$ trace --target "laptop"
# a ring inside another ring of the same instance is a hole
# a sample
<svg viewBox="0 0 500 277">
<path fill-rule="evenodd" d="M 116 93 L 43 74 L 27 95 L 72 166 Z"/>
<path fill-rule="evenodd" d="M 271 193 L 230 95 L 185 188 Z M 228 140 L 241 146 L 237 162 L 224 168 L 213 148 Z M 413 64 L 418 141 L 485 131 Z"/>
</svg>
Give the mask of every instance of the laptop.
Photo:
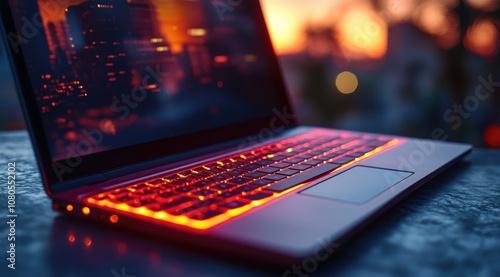
<svg viewBox="0 0 500 277">
<path fill-rule="evenodd" d="M 322 258 L 386 210 L 470 152 L 471 145 L 299 125 L 291 105 L 258 1 L 114 0 L 12 0 L 1 2 L 2 32 L 6 42 L 29 132 L 46 192 L 53 202 L 53 210 L 120 228 L 127 228 L 160 237 L 277 262 L 308 257 Z"/>
</svg>

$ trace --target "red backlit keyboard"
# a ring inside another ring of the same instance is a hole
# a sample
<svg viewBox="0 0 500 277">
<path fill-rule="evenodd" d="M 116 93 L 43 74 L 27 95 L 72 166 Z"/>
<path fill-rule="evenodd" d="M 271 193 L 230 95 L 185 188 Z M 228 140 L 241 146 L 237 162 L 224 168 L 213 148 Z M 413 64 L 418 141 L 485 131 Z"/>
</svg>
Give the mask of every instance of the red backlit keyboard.
<svg viewBox="0 0 500 277">
<path fill-rule="evenodd" d="M 88 204 L 150 217 L 155 219 L 199 229 L 207 229 L 298 189 L 314 178 L 339 169 L 379 152 L 398 143 L 396 139 L 391 140 L 370 136 L 334 135 L 309 133 L 286 139 L 235 155 L 143 182 L 116 189 L 87 198 Z"/>
</svg>

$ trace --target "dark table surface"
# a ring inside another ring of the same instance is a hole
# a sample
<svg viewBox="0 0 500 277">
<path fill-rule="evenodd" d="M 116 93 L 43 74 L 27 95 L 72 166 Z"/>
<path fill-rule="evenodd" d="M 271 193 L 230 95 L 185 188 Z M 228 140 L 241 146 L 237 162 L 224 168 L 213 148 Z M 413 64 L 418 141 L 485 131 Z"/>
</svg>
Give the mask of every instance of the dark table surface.
<svg viewBox="0 0 500 277">
<path fill-rule="evenodd" d="M 25 131 L 13 132 L 0 132 L 0 236 L 0 276 L 99 276 L 120 277 L 181 276 L 281 276 L 287 268 L 279 267 L 273 268 L 256 263 L 241 263 L 158 241 L 149 237 L 114 229 L 110 230 L 98 225 L 83 222 L 59 215 L 51 209 L 51 203 L 43 190 L 33 152 Z M 426 184 L 338 250 L 326 261 L 319 263 L 318 268 L 308 276 L 500 276 L 500 150 L 475 149 L 465 160 Z M 7 166 L 8 162 L 15 162 L 17 175 L 16 204 L 16 270 L 7 269 L 7 238 L 9 226 L 5 223 L 7 219 Z"/>
</svg>

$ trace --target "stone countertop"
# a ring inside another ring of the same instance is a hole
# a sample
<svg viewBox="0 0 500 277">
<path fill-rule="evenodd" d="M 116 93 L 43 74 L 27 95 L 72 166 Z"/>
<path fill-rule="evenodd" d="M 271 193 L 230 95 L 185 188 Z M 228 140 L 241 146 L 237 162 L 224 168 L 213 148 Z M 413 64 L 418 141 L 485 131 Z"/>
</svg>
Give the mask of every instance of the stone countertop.
<svg viewBox="0 0 500 277">
<path fill-rule="evenodd" d="M 0 132 L 0 214 L 2 218 L 0 226 L 0 276 L 63 276 L 67 277 L 78 276 L 140 277 L 159 276 L 282 276 L 286 269 L 265 267 L 254 263 L 235 263 L 222 258 L 172 245 L 125 231 L 110 230 L 98 225 L 60 215 L 51 209 L 51 203 L 43 189 L 31 146 L 26 131 Z M 500 150 L 475 149 L 466 159 L 429 182 L 392 209 L 339 249 L 327 260 L 319 264 L 308 276 L 500 276 Z M 7 237 L 9 230 L 7 215 L 7 166 L 9 162 L 16 162 L 16 270 L 7 269 Z"/>
</svg>

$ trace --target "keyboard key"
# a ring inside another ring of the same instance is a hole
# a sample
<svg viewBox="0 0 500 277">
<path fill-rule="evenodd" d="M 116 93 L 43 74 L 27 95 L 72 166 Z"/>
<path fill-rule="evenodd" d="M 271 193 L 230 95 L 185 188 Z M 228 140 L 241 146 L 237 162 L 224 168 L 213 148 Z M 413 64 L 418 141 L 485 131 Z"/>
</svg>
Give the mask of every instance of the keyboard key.
<svg viewBox="0 0 500 277">
<path fill-rule="evenodd" d="M 168 183 L 171 185 L 175 185 L 175 186 L 184 184 L 186 182 L 184 182 L 180 180 L 174 180 Z"/>
<path fill-rule="evenodd" d="M 299 172 L 298 170 L 286 169 L 284 170 L 280 170 L 282 171 L 277 172 L 277 174 L 288 176 L 291 176 Z"/>
<path fill-rule="evenodd" d="M 272 174 L 273 175 L 269 175 L 263 178 L 270 180 L 277 181 L 285 178 L 285 176 L 284 175 Z"/>
<path fill-rule="evenodd" d="M 127 194 L 124 195 L 113 199 L 118 202 L 124 202 L 129 201 L 134 199 L 136 198 Z"/>
<path fill-rule="evenodd" d="M 270 184 L 272 181 L 264 179 L 258 179 L 260 180 L 256 180 L 250 183 L 250 184 L 258 186 L 264 186 Z"/>
<path fill-rule="evenodd" d="M 230 202 L 226 204 L 225 204 L 221 206 L 229 209 L 233 209 L 241 207 L 246 205 L 246 203 L 238 201 L 235 200 L 235 201 Z"/>
<path fill-rule="evenodd" d="M 140 199 L 134 199 L 128 202 L 125 203 L 128 204 L 130 206 L 135 207 L 139 207 L 144 205 L 142 204 Z"/>
<path fill-rule="evenodd" d="M 205 212 L 199 213 L 194 213 L 187 216 L 193 219 L 200 220 L 205 220 L 219 215 L 223 213 L 222 211 L 216 210 L 210 210 Z"/>
<path fill-rule="evenodd" d="M 168 191 L 166 192 L 162 192 L 158 194 L 160 196 L 165 198 L 169 198 L 175 195 L 177 195 L 177 194 L 173 192 Z"/>
<path fill-rule="evenodd" d="M 174 174 L 172 175 L 170 175 L 164 178 L 165 179 L 169 181 L 172 181 L 178 179 L 178 175 Z"/>
<path fill-rule="evenodd" d="M 209 168 L 211 169 L 206 172 L 212 173 L 209 175 L 213 175 L 215 174 L 224 172 L 225 170 L 217 168 Z"/>
<path fill-rule="evenodd" d="M 309 154 L 304 154 L 298 157 L 299 158 L 304 159 L 308 159 L 314 156 L 315 155 Z"/>
<path fill-rule="evenodd" d="M 287 163 L 290 163 L 295 164 L 300 163 L 304 161 L 304 159 L 297 158 L 294 158 L 286 160 Z"/>
<path fill-rule="evenodd" d="M 171 213 L 176 215 L 185 214 L 191 212 L 195 210 L 198 210 L 206 208 L 220 201 L 213 199 L 207 199 L 209 200 L 200 201 L 190 206 L 181 209 L 177 209 Z"/>
<path fill-rule="evenodd" d="M 207 181 L 203 180 L 192 184 L 190 185 L 192 186 L 200 188 L 209 186 L 210 185 L 214 183 Z"/>
<path fill-rule="evenodd" d="M 263 160 L 261 160 L 255 163 L 255 164 L 259 165 L 264 166 L 274 163 L 274 161 L 273 160 L 265 159 Z"/>
<path fill-rule="evenodd" d="M 208 179 L 211 180 L 215 182 L 217 182 L 225 180 L 233 176 L 229 175 L 230 174 L 221 174 L 219 175 L 214 176 Z"/>
<path fill-rule="evenodd" d="M 279 156 L 275 156 L 271 158 L 267 158 L 270 160 L 275 161 L 280 161 L 287 158 L 287 156 L 285 155 L 277 155 Z"/>
<path fill-rule="evenodd" d="M 333 159 L 331 162 L 331 163 L 344 164 L 352 161 L 353 160 L 355 159 L 352 157 L 347 156 L 343 156 L 343 157 Z"/>
<path fill-rule="evenodd" d="M 193 173 L 189 170 L 185 170 L 187 171 L 184 171 L 177 175 L 181 175 L 186 177 L 192 174 Z"/>
<path fill-rule="evenodd" d="M 224 199 L 232 197 L 240 194 L 241 193 L 235 190 L 227 192 L 223 192 L 223 193 L 218 195 L 218 199 L 220 199 L 224 200 Z"/>
<path fill-rule="evenodd" d="M 254 190 L 258 188 L 257 186 L 248 185 L 244 185 L 239 187 L 234 191 L 243 192 L 249 192 Z"/>
<path fill-rule="evenodd" d="M 238 176 L 246 173 L 247 171 L 236 169 L 229 172 L 229 174 L 233 176 Z"/>
<path fill-rule="evenodd" d="M 150 204 L 158 202 L 155 200 L 157 199 L 151 198 L 147 198 L 140 200 L 141 207 L 142 206 L 148 205 Z"/>
<path fill-rule="evenodd" d="M 180 188 L 175 189 L 176 192 L 185 193 L 192 191 L 194 188 L 195 187 L 184 186 L 182 187 L 178 187 Z"/>
<path fill-rule="evenodd" d="M 290 163 L 285 162 L 281 162 L 279 163 L 272 164 L 269 166 L 273 167 L 280 168 L 285 168 L 291 165 Z"/>
<path fill-rule="evenodd" d="M 141 191 L 141 194 L 144 195 L 150 195 L 155 193 L 159 190 L 155 189 L 145 189 Z"/>
<path fill-rule="evenodd" d="M 202 177 L 207 177 L 213 174 L 211 174 L 211 173 L 206 170 L 202 168 L 202 170 L 200 171 L 195 170 L 199 173 L 196 174 Z"/>
<path fill-rule="evenodd" d="M 323 162 L 324 161 L 319 160 L 315 159 L 317 160 L 310 160 L 306 162 L 305 162 L 302 164 L 314 166 L 319 164 Z"/>
<path fill-rule="evenodd" d="M 341 166 L 337 164 L 323 164 L 312 168 L 306 171 L 286 179 L 276 183 L 266 188 L 267 189 L 272 191 L 281 192 L 293 187 L 306 181 L 313 179 L 331 171 Z"/>
<path fill-rule="evenodd" d="M 211 187 L 218 190 L 226 190 L 231 188 L 235 186 L 235 185 L 223 183 L 218 183 L 220 184 L 216 184 Z"/>
<path fill-rule="evenodd" d="M 243 196 L 243 198 L 250 200 L 260 200 L 266 198 L 267 198 L 273 195 L 272 193 L 260 192 L 256 193 L 255 193 Z"/>
<path fill-rule="evenodd" d="M 158 206 L 156 210 L 164 210 L 175 207 L 188 202 L 191 201 L 196 200 L 196 198 L 189 197 L 185 196 L 183 196 L 170 202 L 157 204 L 159 205 Z"/>
<path fill-rule="evenodd" d="M 160 179 L 155 179 L 157 180 L 148 181 L 149 184 L 156 185 L 160 185 L 164 183 L 164 181 Z"/>
<path fill-rule="evenodd" d="M 302 171 L 307 169 L 311 167 L 310 165 L 302 164 L 298 165 L 296 165 L 289 168 L 289 169 L 298 170 Z"/>
<path fill-rule="evenodd" d="M 202 190 L 194 192 L 193 194 L 195 195 L 202 196 L 208 196 L 216 193 L 216 191 L 214 191 L 207 189 L 202 189 Z"/>
<path fill-rule="evenodd" d="M 141 184 L 137 184 L 132 186 L 132 188 L 137 189 L 141 189 L 149 187 L 148 186 L 148 185 L 143 183 Z"/>
<path fill-rule="evenodd" d="M 248 164 L 250 165 L 246 165 L 242 167 L 242 169 L 250 171 L 252 171 L 261 167 L 260 165 L 254 164 Z"/>
<path fill-rule="evenodd" d="M 279 170 L 278 168 L 270 167 L 264 167 L 266 168 L 262 168 L 258 170 L 259 172 L 268 173 L 273 173 L 278 171 Z"/>
<path fill-rule="evenodd" d="M 248 173 L 244 175 L 245 177 L 254 179 L 257 178 L 264 176 L 266 174 L 259 172 L 251 172 L 249 173 Z"/>
<path fill-rule="evenodd" d="M 237 177 L 239 178 L 234 178 L 228 181 L 228 183 L 237 184 L 242 184 L 252 181 L 251 179 L 242 177 Z"/>
</svg>

